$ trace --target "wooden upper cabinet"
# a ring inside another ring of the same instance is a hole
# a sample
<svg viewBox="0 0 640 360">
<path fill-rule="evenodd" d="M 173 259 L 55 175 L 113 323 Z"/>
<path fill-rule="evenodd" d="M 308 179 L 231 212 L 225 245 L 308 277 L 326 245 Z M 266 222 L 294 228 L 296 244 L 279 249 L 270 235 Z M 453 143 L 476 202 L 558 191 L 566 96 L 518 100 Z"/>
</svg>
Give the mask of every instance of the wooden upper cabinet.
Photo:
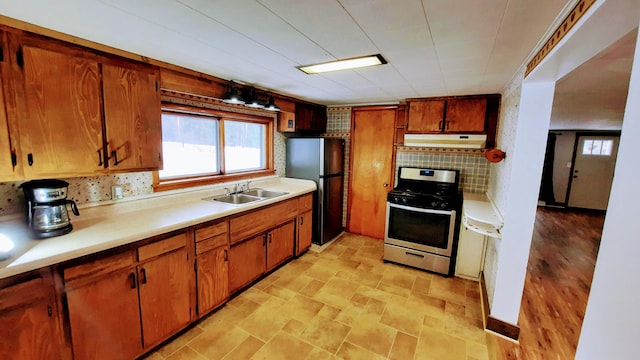
<svg viewBox="0 0 640 360">
<path fill-rule="evenodd" d="M 442 131 L 443 122 L 444 122 L 445 100 L 419 100 L 409 102 L 409 116 L 407 126 L 407 132 L 410 133 L 438 132 Z"/>
<path fill-rule="evenodd" d="M 102 150 L 103 144 L 101 106 L 101 89 L 99 63 L 94 55 L 68 52 L 56 47 L 41 47 L 35 44 L 25 43 L 21 46 L 21 59 L 17 60 L 15 65 L 22 82 L 16 83 L 19 115 L 15 120 L 20 134 L 21 160 L 26 178 L 35 178 L 78 175 L 103 172 Z"/>
<path fill-rule="evenodd" d="M 485 132 L 485 123 L 487 108 L 487 99 L 483 97 L 473 97 L 469 98 L 448 98 L 426 99 L 413 99 L 408 101 L 408 118 L 406 132 L 411 133 L 481 133 Z"/>
<path fill-rule="evenodd" d="M 297 103 L 295 107 L 295 131 L 322 133 L 326 131 L 327 121 L 326 107 L 316 105 Z"/>
<path fill-rule="evenodd" d="M 487 104 L 487 99 L 481 98 L 474 98 L 472 99 L 452 99 L 447 101 L 447 105 L 444 131 L 457 133 L 462 132 L 483 132 L 485 129 L 485 120 Z"/>
<path fill-rule="evenodd" d="M 17 167 L 17 156 L 15 150 L 15 145 L 11 140 L 8 120 L 7 115 L 7 109 L 5 93 L 10 93 L 10 91 L 6 90 L 7 82 L 3 80 L 7 78 L 10 70 L 8 61 L 2 61 L 0 64 L 0 181 L 19 180 L 21 176 L 21 168 Z M 0 46 L 5 53 L 7 51 L 6 38 L 6 34 L 0 31 Z"/>
<path fill-rule="evenodd" d="M 102 67 L 104 110 L 107 148 L 108 166 L 111 171 L 126 171 L 146 169 L 158 169 L 162 167 L 162 139 L 160 95 L 158 89 L 158 71 L 153 68 L 138 67 L 133 64 L 122 66 L 104 63 Z"/>
<path fill-rule="evenodd" d="M 0 359 L 61 359 L 62 352 L 57 331 L 57 316 L 54 310 L 53 301 L 49 296 L 50 292 L 46 287 L 48 286 L 42 278 L 36 278 L 4 288 L 0 290 Z"/>
<path fill-rule="evenodd" d="M 9 33 L 7 37 L 7 60 L 0 64 L 5 98 L 0 113 L 6 113 L 7 126 L 0 125 L 0 169 L 7 169 L 2 176 L 17 179 L 26 178 L 69 177 L 144 170 L 155 170 L 162 167 L 161 105 L 158 85 L 160 73 L 156 67 L 128 60 L 100 54 L 77 46 L 25 33 Z M 10 169 L 7 164 L 6 146 L 10 147 L 8 156 L 14 155 L 17 159 Z M 4 121 L 4 114 L 0 114 L 0 124 Z"/>
</svg>

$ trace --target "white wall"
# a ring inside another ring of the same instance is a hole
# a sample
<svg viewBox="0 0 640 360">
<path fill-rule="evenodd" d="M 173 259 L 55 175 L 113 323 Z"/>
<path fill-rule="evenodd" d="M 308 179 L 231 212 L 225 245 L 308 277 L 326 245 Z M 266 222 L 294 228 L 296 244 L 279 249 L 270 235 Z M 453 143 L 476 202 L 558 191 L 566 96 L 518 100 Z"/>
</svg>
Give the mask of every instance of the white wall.
<svg viewBox="0 0 640 360">
<path fill-rule="evenodd" d="M 636 208 L 640 202 L 640 188 L 637 184 L 640 173 L 640 164 L 638 157 L 640 150 L 640 106 L 640 44 L 637 44 L 623 124 L 614 178 L 590 294 L 575 359 L 637 359 L 639 355 L 638 342 L 640 338 L 640 290 L 638 286 L 638 259 L 640 259 L 640 243 L 638 239 L 640 228 Z"/>
</svg>

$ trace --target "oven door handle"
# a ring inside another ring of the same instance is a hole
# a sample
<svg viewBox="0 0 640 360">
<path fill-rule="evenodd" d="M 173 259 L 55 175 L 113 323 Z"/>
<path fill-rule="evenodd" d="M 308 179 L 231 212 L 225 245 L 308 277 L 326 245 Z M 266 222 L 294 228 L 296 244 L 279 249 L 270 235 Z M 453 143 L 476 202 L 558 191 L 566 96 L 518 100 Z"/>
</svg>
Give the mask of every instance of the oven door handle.
<svg viewBox="0 0 640 360">
<path fill-rule="evenodd" d="M 397 204 L 393 203 L 388 203 L 388 206 L 394 208 L 402 209 L 404 210 L 417 212 L 426 213 L 440 214 L 447 215 L 455 214 L 457 212 L 454 210 L 445 210 L 427 209 L 421 208 L 402 205 Z"/>
</svg>

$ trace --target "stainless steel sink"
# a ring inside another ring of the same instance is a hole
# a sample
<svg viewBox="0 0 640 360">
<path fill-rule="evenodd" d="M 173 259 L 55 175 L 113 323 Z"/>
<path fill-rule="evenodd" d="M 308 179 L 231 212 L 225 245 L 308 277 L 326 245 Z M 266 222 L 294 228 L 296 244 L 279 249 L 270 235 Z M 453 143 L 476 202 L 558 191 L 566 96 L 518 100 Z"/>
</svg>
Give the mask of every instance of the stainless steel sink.
<svg viewBox="0 0 640 360">
<path fill-rule="evenodd" d="M 245 191 L 241 194 L 252 196 L 256 196 L 262 198 L 271 198 L 288 194 L 287 192 L 283 192 L 273 191 L 262 189 L 253 189 Z"/>
<path fill-rule="evenodd" d="M 202 200 L 211 201 L 217 201 L 232 204 L 243 204 L 261 200 L 263 200 L 262 198 L 245 194 L 233 194 L 229 195 L 216 197 L 205 198 Z"/>
</svg>

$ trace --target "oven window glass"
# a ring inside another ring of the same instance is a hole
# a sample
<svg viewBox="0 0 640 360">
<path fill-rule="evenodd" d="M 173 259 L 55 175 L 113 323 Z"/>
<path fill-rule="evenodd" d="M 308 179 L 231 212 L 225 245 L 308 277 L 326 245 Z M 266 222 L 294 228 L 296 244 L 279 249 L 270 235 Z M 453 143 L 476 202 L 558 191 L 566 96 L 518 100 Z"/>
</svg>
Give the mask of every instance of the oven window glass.
<svg viewBox="0 0 640 360">
<path fill-rule="evenodd" d="M 426 213 L 390 207 L 388 234 L 389 238 L 397 239 L 442 249 L 447 249 L 448 243 L 451 214 Z"/>
</svg>

